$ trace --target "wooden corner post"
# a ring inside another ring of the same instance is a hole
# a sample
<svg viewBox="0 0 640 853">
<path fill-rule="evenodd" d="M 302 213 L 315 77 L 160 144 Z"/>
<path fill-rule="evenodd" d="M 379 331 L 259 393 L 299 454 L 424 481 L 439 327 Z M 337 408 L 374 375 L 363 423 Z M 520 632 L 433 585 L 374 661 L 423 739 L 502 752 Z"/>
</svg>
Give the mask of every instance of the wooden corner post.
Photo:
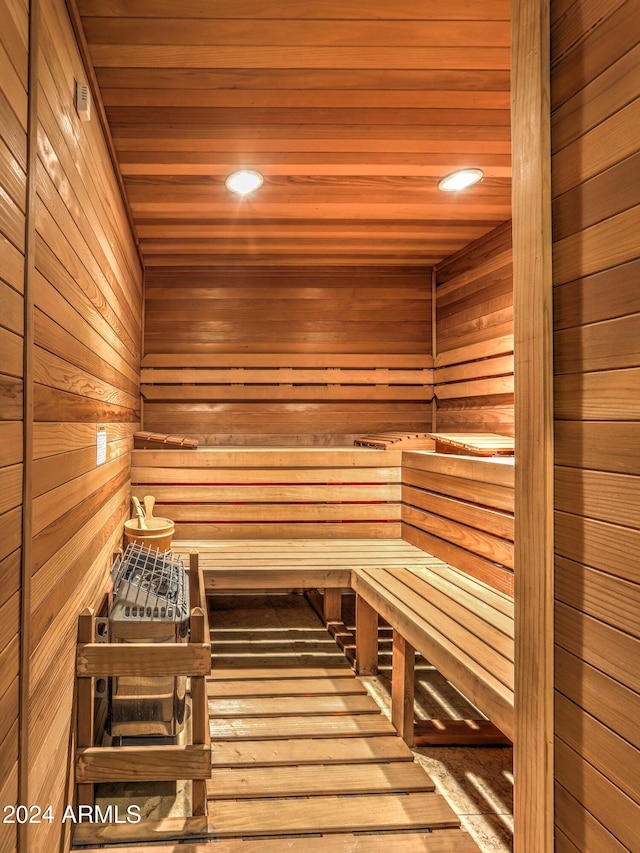
<svg viewBox="0 0 640 853">
<path fill-rule="evenodd" d="M 77 749 L 94 747 L 94 686 L 92 677 L 77 676 Z M 94 643 L 95 618 L 93 610 L 86 608 L 79 617 L 78 632 L 78 644 Z M 78 805 L 95 806 L 94 784 L 90 782 L 77 784 L 77 797 Z"/>
<path fill-rule="evenodd" d="M 356 594 L 356 670 L 359 675 L 376 675 L 378 670 L 378 613 L 360 595 Z"/>
<path fill-rule="evenodd" d="M 415 685 L 415 650 L 394 628 L 393 635 L 392 658 L 392 722 L 398 733 L 409 747 L 414 744 L 414 707 Z"/>
<path fill-rule="evenodd" d="M 512 109 L 515 419 L 515 628 L 514 853 L 553 850 L 553 421 L 551 180 L 550 143 L 550 0 L 512 0 Z"/>
</svg>

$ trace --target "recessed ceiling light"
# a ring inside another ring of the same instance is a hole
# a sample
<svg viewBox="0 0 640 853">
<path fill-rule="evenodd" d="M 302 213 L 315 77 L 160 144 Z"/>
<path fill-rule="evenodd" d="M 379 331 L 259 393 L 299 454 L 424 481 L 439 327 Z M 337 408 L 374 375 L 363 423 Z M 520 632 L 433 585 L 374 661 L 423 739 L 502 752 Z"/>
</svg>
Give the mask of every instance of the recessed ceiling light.
<svg viewBox="0 0 640 853">
<path fill-rule="evenodd" d="M 483 177 L 483 171 L 475 167 L 470 169 L 465 169 L 454 172 L 442 178 L 438 184 L 438 188 L 442 191 L 455 191 L 465 189 L 480 181 Z"/>
<path fill-rule="evenodd" d="M 243 169 L 233 173 L 226 178 L 225 184 L 228 189 L 240 195 L 245 195 L 255 190 L 261 186 L 263 182 L 263 177 L 258 171 L 247 169 Z"/>
</svg>

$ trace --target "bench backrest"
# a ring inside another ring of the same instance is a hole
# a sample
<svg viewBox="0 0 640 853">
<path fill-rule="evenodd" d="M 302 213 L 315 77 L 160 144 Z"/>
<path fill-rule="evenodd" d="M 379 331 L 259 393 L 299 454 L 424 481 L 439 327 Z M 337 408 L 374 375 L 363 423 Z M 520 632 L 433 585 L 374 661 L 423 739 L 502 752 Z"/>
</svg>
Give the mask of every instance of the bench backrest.
<svg viewBox="0 0 640 853">
<path fill-rule="evenodd" d="M 175 538 L 181 540 L 292 538 L 343 538 L 348 539 L 401 538 L 401 515 L 400 452 L 352 448 L 207 448 L 195 450 L 134 450 L 132 457 L 132 494 L 140 498 L 151 493 L 156 499 L 155 515 L 171 518 L 176 524 Z"/>
<path fill-rule="evenodd" d="M 452 455 L 407 451 L 402 454 L 402 538 L 446 562 L 503 592 L 513 596 L 514 480 L 513 461 L 464 457 Z"/>
</svg>

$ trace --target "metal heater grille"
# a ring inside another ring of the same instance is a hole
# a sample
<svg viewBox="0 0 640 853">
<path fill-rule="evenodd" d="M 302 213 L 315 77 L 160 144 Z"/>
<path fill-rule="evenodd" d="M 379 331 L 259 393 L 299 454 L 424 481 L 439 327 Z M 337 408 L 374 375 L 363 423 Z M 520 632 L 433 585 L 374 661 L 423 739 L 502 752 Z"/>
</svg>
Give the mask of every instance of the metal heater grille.
<svg viewBox="0 0 640 853">
<path fill-rule="evenodd" d="M 187 618 L 189 611 L 189 595 L 184 566 L 181 560 L 170 552 L 161 552 L 144 545 L 131 543 L 127 548 L 120 562 L 113 566 L 114 584 L 114 604 L 110 614 L 110 621 L 135 620 L 150 620 L 156 622 L 179 622 Z"/>
<path fill-rule="evenodd" d="M 113 565 L 114 601 L 108 616 L 108 633 L 112 642 L 165 643 L 186 642 L 189 623 L 189 591 L 184 564 L 171 552 L 160 552 L 146 545 L 130 543 L 121 559 Z M 112 677 L 109 683 L 109 730 L 112 735 L 123 738 L 172 737 L 179 733 L 183 725 L 185 709 L 186 678 L 182 676 L 140 676 Z"/>
</svg>

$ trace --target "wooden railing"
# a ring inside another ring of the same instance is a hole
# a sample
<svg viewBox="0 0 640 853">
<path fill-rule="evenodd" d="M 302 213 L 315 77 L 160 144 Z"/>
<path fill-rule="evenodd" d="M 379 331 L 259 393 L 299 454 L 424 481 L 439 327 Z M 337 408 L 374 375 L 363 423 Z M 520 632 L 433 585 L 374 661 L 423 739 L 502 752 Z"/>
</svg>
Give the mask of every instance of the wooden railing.
<svg viewBox="0 0 640 853">
<path fill-rule="evenodd" d="M 109 782 L 193 780 L 192 815 L 205 815 L 207 807 L 206 782 L 211 773 L 211 753 L 205 678 L 210 674 L 211 652 L 204 585 L 197 554 L 192 554 L 190 560 L 190 592 L 192 609 L 190 615 L 190 639 L 188 643 L 94 643 L 95 617 L 91 608 L 80 614 L 76 663 L 77 689 L 77 736 L 75 769 L 78 805 L 95 806 L 95 784 Z M 115 676 L 141 676 L 190 676 L 192 736 L 190 744 L 147 746 L 96 746 L 94 720 L 94 679 Z"/>
</svg>

